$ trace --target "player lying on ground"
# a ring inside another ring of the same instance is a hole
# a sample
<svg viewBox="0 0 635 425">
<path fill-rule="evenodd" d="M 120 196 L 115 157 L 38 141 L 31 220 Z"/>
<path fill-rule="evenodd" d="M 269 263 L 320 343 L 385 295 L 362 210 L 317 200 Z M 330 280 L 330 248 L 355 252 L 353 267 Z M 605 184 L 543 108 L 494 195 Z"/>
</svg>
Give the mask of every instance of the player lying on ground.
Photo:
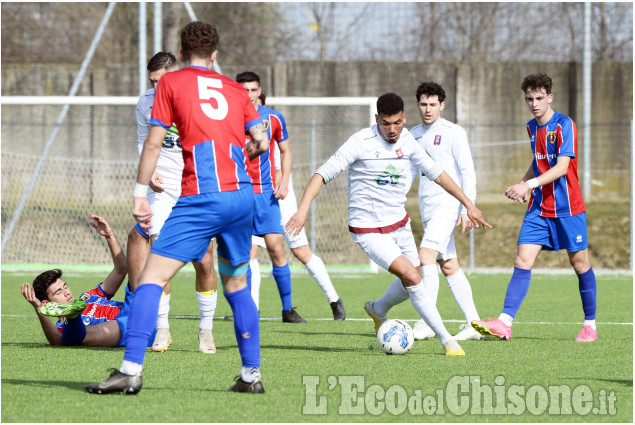
<svg viewBox="0 0 635 425">
<path fill-rule="evenodd" d="M 104 281 L 92 289 L 82 293 L 78 299 L 74 298 L 65 281 L 61 279 L 63 270 L 55 269 L 46 271 L 37 276 L 31 285 L 24 283 L 21 288 L 22 295 L 34 307 L 45 335 L 51 345 L 76 345 L 102 347 L 125 346 L 128 310 L 133 299 L 136 282 L 129 282 L 124 302 L 112 300 L 126 277 L 127 271 L 127 260 L 117 239 L 106 220 L 91 213 L 90 217 L 95 221 L 90 223 L 97 232 L 106 239 L 112 256 L 114 267 Z M 47 316 L 60 317 L 55 325 Z M 129 238 L 128 246 L 137 242 Z M 141 239 L 141 243 L 146 243 Z"/>
</svg>

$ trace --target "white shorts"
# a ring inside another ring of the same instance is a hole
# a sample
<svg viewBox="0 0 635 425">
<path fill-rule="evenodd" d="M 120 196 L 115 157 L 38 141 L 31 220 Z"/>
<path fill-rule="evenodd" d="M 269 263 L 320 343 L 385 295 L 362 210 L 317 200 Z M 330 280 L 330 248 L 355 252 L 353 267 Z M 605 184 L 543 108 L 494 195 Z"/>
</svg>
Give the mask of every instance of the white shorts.
<svg viewBox="0 0 635 425">
<path fill-rule="evenodd" d="M 428 221 L 423 222 L 423 226 L 424 234 L 419 248 L 428 248 L 440 252 L 436 260 L 448 260 L 457 257 L 455 243 L 453 234 L 458 218 L 445 217 L 441 216 L 431 217 Z"/>
<path fill-rule="evenodd" d="M 170 214 L 180 195 L 180 181 L 179 184 L 178 189 L 170 188 L 166 185 L 164 191 L 159 193 L 152 191 L 154 190 L 149 189 L 147 198 L 152 211 L 151 224 L 149 231 L 150 236 L 159 234 L 165 222 Z"/>
<path fill-rule="evenodd" d="M 406 225 L 390 233 L 383 234 L 379 233 L 351 233 L 354 242 L 358 244 L 368 257 L 384 269 L 389 270 L 390 265 L 400 256 L 405 256 L 417 268 L 420 264 L 419 256 L 416 245 L 411 229 L 410 220 Z"/>
<path fill-rule="evenodd" d="M 297 210 L 297 199 L 293 187 L 291 175 L 290 177 L 287 196 L 283 199 L 279 200 L 280 209 L 283 225 L 285 225 Z M 291 238 L 285 233 L 284 235 L 284 239 L 290 249 L 294 249 L 308 244 L 308 239 L 304 227 L 303 227 L 297 235 Z"/>
<path fill-rule="evenodd" d="M 260 236 L 252 235 L 252 245 L 256 245 L 262 248 L 266 248 L 264 237 Z"/>
</svg>

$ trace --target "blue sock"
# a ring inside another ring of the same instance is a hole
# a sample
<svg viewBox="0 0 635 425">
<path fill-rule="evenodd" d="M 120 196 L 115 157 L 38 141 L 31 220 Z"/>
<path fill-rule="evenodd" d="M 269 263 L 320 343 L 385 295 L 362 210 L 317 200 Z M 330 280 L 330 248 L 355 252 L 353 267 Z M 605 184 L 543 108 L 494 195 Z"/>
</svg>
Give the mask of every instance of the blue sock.
<svg viewBox="0 0 635 425">
<path fill-rule="evenodd" d="M 291 274 L 290 269 L 288 263 L 283 266 L 279 267 L 272 265 L 272 273 L 277 285 L 279 294 L 282 302 L 282 309 L 283 313 L 292 308 L 293 308 L 291 297 L 291 293 L 292 289 L 291 284 Z"/>
<path fill-rule="evenodd" d="M 67 322 L 63 325 L 62 336 L 62 340 L 63 344 L 69 346 L 73 346 L 80 345 L 84 339 L 86 334 L 86 329 L 80 314 L 74 318 L 70 319 L 67 318 Z"/>
<path fill-rule="evenodd" d="M 160 285 L 154 284 L 144 284 L 139 286 L 136 291 L 134 300 L 131 306 L 127 324 L 126 347 L 124 355 L 124 360 L 130 361 L 139 364 L 143 364 L 145 354 L 149 339 L 152 338 L 156 325 L 160 300 L 163 289 Z"/>
<path fill-rule="evenodd" d="M 238 291 L 224 294 L 231 308 L 234 318 L 234 329 L 243 367 L 260 367 L 260 349 L 259 326 L 259 317 L 257 308 L 249 289 L 246 287 Z"/>
<path fill-rule="evenodd" d="M 583 310 L 585 315 L 585 320 L 594 320 L 596 311 L 596 298 L 597 294 L 596 289 L 596 278 L 592 268 L 591 267 L 588 271 L 582 274 L 578 275 L 579 283 L 579 289 L 582 301 Z"/>
<path fill-rule="evenodd" d="M 531 276 L 531 271 L 514 267 L 514 271 L 508 286 L 504 303 L 504 307 L 502 312 L 514 318 L 518 311 L 529 289 Z"/>
<path fill-rule="evenodd" d="M 252 271 L 249 264 L 248 263 L 247 270 L 247 287 L 251 293 L 251 285 Z"/>
</svg>

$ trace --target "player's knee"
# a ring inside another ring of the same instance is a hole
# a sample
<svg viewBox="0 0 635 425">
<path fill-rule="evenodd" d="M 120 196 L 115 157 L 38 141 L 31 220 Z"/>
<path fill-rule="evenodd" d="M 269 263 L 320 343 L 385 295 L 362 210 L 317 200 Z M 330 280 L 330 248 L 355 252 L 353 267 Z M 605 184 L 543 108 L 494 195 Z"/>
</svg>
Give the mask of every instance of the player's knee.
<svg viewBox="0 0 635 425">
<path fill-rule="evenodd" d="M 313 254 L 312 253 L 308 245 L 304 245 L 304 246 L 292 249 L 291 251 L 296 258 L 304 264 L 306 264 L 310 261 Z"/>
</svg>

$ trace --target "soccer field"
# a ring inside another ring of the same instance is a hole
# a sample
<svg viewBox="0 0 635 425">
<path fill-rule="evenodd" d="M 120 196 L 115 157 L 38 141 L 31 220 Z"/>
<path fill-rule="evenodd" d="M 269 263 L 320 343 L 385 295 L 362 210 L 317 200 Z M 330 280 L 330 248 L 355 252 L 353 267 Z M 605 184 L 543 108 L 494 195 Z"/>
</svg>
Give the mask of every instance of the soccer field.
<svg viewBox="0 0 635 425">
<path fill-rule="evenodd" d="M 184 271 L 174 279 L 170 313 L 173 344 L 167 353 L 146 353 L 143 390 L 136 396 L 86 394 L 82 385 L 107 378 L 107 369 L 120 366 L 124 348 L 49 347 L 31 306 L 20 295 L 20 284 L 33 279 L 35 273 L 2 271 L 2 396 L 2 422 L 629 422 L 633 422 L 633 275 L 598 275 L 598 343 L 575 343 L 583 318 L 577 280 L 573 274 L 534 274 L 531 287 L 516 319 L 511 340 L 463 341 L 466 358 L 445 358 L 439 340 L 416 341 L 412 350 L 403 356 L 387 356 L 377 348 L 373 325 L 363 310 L 364 301 L 380 297 L 393 277 L 387 273 L 354 275 L 332 274 L 333 282 L 343 301 L 348 315 L 345 322 L 334 322 L 326 299 L 314 281 L 304 274 L 293 275 L 293 302 L 308 324 L 287 324 L 280 321 L 280 301 L 272 277 L 263 277 L 261 292 L 261 320 L 262 370 L 265 395 L 226 393 L 241 368 L 232 323 L 221 318 L 231 312 L 226 300 L 220 295 L 214 323 L 214 335 L 218 353 L 203 356 L 197 349 L 198 310 L 194 294 L 194 273 Z M 496 274 L 468 273 L 477 307 L 482 318 L 499 315 L 510 273 Z M 456 334 L 463 317 L 441 277 L 438 307 L 450 333 Z M 75 296 L 99 283 L 106 273 L 67 272 L 64 276 Z M 418 316 L 408 301 L 393 309 L 388 317 L 405 319 L 412 325 Z"/>
</svg>

